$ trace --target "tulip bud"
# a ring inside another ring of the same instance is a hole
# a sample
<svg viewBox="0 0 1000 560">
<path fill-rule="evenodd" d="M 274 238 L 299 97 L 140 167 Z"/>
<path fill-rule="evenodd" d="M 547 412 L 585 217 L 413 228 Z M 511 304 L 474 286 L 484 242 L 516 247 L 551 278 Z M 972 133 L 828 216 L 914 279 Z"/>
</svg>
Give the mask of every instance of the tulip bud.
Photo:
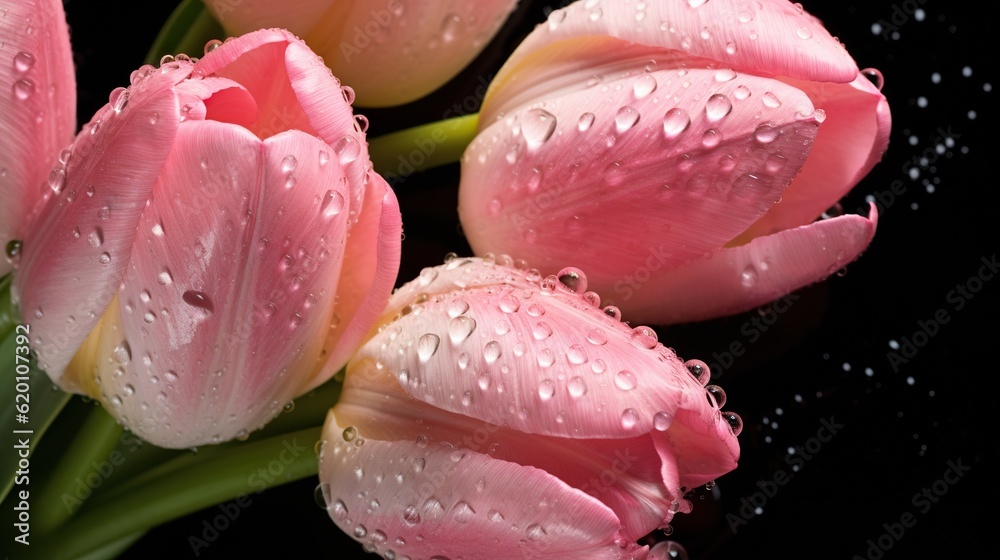
<svg viewBox="0 0 1000 560">
<path fill-rule="evenodd" d="M 325 61 L 340 79 L 355 90 L 359 105 L 378 107 L 403 104 L 420 98 L 438 88 L 457 74 L 484 49 L 516 6 L 515 0 L 490 0 L 471 3 L 457 0 L 372 0 L 349 2 L 325 0 L 261 0 L 253 2 L 205 2 L 228 33 L 241 34 L 262 27 L 283 27 L 302 37 Z"/>
<path fill-rule="evenodd" d="M 691 508 L 684 492 L 735 469 L 738 455 L 739 416 L 718 409 L 726 402 L 720 388 L 706 385 L 709 368 L 697 360 L 684 362 L 659 342 L 653 329 L 622 324 L 617 308 L 597 308 L 598 296 L 587 290 L 587 277 L 575 268 L 547 278 L 504 256 L 482 259 L 456 259 L 426 270 L 395 293 L 376 333 L 350 361 L 341 398 L 327 418 L 320 467 L 321 491 L 333 520 L 342 529 L 382 556 L 490 558 L 645 558 L 649 550 L 635 541 Z"/>
<path fill-rule="evenodd" d="M 75 80 L 67 28 L 61 3 L 54 0 L 28 0 L 15 3 L 5 3 L 3 22 L 0 28 L 0 90 L 0 213 L 0 248 L 6 249 L 8 258 L 0 261 L 0 277 L 10 272 L 20 257 L 20 243 L 28 226 L 27 217 L 46 191 L 61 189 L 64 177 L 57 172 L 51 173 L 61 149 L 71 142 L 75 125 L 76 94 L 74 86 Z"/>
<path fill-rule="evenodd" d="M 329 379 L 343 364 L 384 307 L 398 271 L 401 222 L 395 197 L 383 179 L 370 170 L 363 127 L 358 124 L 340 84 L 302 42 L 284 30 L 263 30 L 225 42 L 197 61 L 182 55 L 164 58 L 160 67 L 145 66 L 133 73 L 130 87 L 118 88 L 72 143 L 70 160 L 56 168 L 66 175 L 65 186 L 49 200 L 24 243 L 24 254 L 14 284 L 40 365 L 61 388 L 98 398 L 117 420 L 143 438 L 163 447 L 182 447 L 224 441 L 258 428 L 279 413 L 288 401 Z"/>
<path fill-rule="evenodd" d="M 873 238 L 877 216 L 845 216 L 814 223 L 874 166 L 887 146 L 891 118 L 885 98 L 820 22 L 787 0 L 715 0 L 711 2 L 651 2 L 638 6 L 624 0 L 609 0 L 597 6 L 581 1 L 554 12 L 524 40 L 498 74 L 484 99 L 479 133 L 463 157 L 459 210 L 464 230 L 474 251 L 520 254 L 550 274 L 567 261 L 587 268 L 593 286 L 636 320 L 663 323 L 697 320 L 748 310 L 835 272 L 859 256 Z"/>
</svg>

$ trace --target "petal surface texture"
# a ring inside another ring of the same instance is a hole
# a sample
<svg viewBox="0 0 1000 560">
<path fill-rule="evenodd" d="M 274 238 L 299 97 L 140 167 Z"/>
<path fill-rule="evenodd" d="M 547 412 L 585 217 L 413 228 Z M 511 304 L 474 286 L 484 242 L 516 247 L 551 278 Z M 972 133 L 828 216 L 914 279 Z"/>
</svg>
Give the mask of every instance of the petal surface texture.
<svg viewBox="0 0 1000 560">
<path fill-rule="evenodd" d="M 71 143 L 76 124 L 75 114 L 76 104 L 75 77 L 67 27 L 61 1 L 53 0 L 29 0 L 4 5 L 4 15 L 0 19 L 0 89 L 0 181 L 0 248 L 5 248 L 10 240 L 23 240 L 28 228 L 28 217 L 37 203 L 53 189 L 62 189 L 65 176 L 61 171 L 53 171 L 61 150 Z M 4 258 L 0 263 L 0 277 L 11 271 L 12 265 Z"/>
</svg>

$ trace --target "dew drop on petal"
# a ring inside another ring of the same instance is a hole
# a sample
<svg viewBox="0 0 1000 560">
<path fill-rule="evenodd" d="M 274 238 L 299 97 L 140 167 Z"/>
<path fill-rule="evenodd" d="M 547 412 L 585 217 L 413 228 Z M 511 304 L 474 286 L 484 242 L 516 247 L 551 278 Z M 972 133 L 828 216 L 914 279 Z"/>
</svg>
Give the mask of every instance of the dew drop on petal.
<svg viewBox="0 0 1000 560">
<path fill-rule="evenodd" d="M 345 135 L 335 142 L 333 146 L 334 151 L 337 155 L 341 165 L 346 165 L 356 160 L 361 155 L 361 146 L 357 139 L 351 135 Z"/>
<path fill-rule="evenodd" d="M 425 364 L 436 352 L 440 343 L 440 338 L 436 335 L 432 333 L 428 333 L 423 335 L 418 339 L 416 348 L 419 360 Z"/>
<path fill-rule="evenodd" d="M 653 418 L 653 427 L 658 431 L 664 431 L 668 429 L 672 423 L 673 419 L 672 415 L 666 412 L 660 411 L 655 414 Z"/>
<path fill-rule="evenodd" d="M 457 344 L 463 341 L 476 329 L 476 321 L 470 317 L 464 315 L 453 318 L 450 322 L 448 328 L 449 336 L 453 344 Z"/>
<path fill-rule="evenodd" d="M 665 138 L 669 140 L 674 139 L 687 130 L 691 123 L 690 117 L 684 109 L 674 108 L 666 112 L 663 123 L 663 130 Z"/>
<path fill-rule="evenodd" d="M 621 416 L 621 424 L 623 428 L 627 429 L 631 429 L 635 427 L 639 421 L 639 415 L 637 411 L 633 408 L 629 408 L 624 410 Z"/>
<path fill-rule="evenodd" d="M 732 103 L 726 95 L 722 94 L 713 94 L 706 102 L 705 110 L 707 118 L 711 122 L 717 121 L 728 115 L 732 110 Z"/>
<path fill-rule="evenodd" d="M 556 117 L 545 110 L 536 108 L 527 111 L 521 120 L 521 133 L 527 142 L 529 147 L 536 147 L 541 145 L 551 137 L 556 127 Z"/>
<path fill-rule="evenodd" d="M 622 106 L 617 112 L 615 118 L 615 125 L 618 133 L 622 133 L 632 128 L 640 119 L 640 114 L 638 110 L 630 106 Z"/>
<path fill-rule="evenodd" d="M 635 388 L 638 384 L 637 380 L 634 373 L 628 370 L 620 370 L 615 376 L 614 380 L 616 387 L 624 391 L 629 391 Z"/>
<path fill-rule="evenodd" d="M 654 76 L 648 74 L 644 74 L 633 83 L 633 94 L 636 99 L 644 98 L 656 90 L 657 86 L 657 82 Z"/>
<path fill-rule="evenodd" d="M 581 132 L 587 131 L 593 124 L 595 120 L 595 114 L 588 112 L 584 112 L 580 117 L 578 121 L 578 130 Z"/>
</svg>

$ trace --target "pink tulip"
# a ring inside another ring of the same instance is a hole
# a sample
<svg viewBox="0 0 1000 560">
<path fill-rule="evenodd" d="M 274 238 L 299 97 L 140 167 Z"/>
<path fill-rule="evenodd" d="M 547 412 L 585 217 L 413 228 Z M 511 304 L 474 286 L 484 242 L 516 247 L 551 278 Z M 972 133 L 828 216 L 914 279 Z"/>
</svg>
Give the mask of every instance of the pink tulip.
<svg viewBox="0 0 1000 560">
<path fill-rule="evenodd" d="M 26 0 L 3 5 L 0 20 L 0 126 L 0 248 L 7 248 L 12 241 L 23 239 L 27 226 L 27 215 L 41 198 L 60 150 L 71 142 L 75 126 L 75 80 L 67 28 L 61 2 L 54 0 Z M 12 263 L 0 258 L 0 277 L 12 271 Z M 12 260 L 17 258 L 15 245 L 10 245 Z"/>
<path fill-rule="evenodd" d="M 459 210 L 465 232 L 475 252 L 505 252 L 522 255 L 549 273 L 572 261 L 587 269 L 593 286 L 638 321 L 666 323 L 705 319 L 751 309 L 798 288 L 823 279 L 858 257 L 871 241 L 878 221 L 873 207 L 867 218 L 853 214 L 815 222 L 874 166 L 887 146 L 891 118 L 886 100 L 837 40 L 798 5 L 785 0 L 633 1 L 577 2 L 553 13 L 525 39 L 498 74 L 484 101 L 479 134 L 464 155 Z"/>
<path fill-rule="evenodd" d="M 376 553 L 395 558 L 459 557 L 469 559 L 522 558 L 646 558 L 649 550 L 635 541 L 669 522 L 677 511 L 690 511 L 684 493 L 735 468 L 738 455 L 739 416 L 718 410 L 726 399 L 718 386 L 703 387 L 710 373 L 702 361 L 682 362 L 672 350 L 657 342 L 655 332 L 645 327 L 629 328 L 615 308 L 598 309 L 599 296 L 586 290 L 587 278 L 574 268 L 546 278 L 502 258 L 458 259 L 427 270 L 395 293 L 376 333 L 349 362 L 342 397 L 327 418 L 320 464 L 321 489 L 335 524 Z"/>
<path fill-rule="evenodd" d="M 489 0 L 473 2 L 458 0 L 372 0 L 348 2 L 340 0 L 249 0 L 241 2 L 205 2 L 228 33 L 239 34 L 263 27 L 284 27 L 302 37 L 325 61 L 340 79 L 355 90 L 359 105 L 376 107 L 398 105 L 418 99 L 438 88 L 457 74 L 485 48 L 515 7 L 516 0 Z"/>
<path fill-rule="evenodd" d="M 384 180 L 370 169 L 365 136 L 338 81 L 304 43 L 284 30 L 264 30 L 230 40 L 196 62 L 185 57 L 136 70 L 129 88 L 118 88 L 73 142 L 69 159 L 52 172 L 63 179 L 24 241 L 24 251 L 14 286 L 41 366 L 61 388 L 98 398 L 113 416 L 144 439 L 164 447 L 182 447 L 237 438 L 272 419 L 289 400 L 328 380 L 346 361 L 383 309 L 398 271 L 401 225 L 396 199 Z"/>
</svg>

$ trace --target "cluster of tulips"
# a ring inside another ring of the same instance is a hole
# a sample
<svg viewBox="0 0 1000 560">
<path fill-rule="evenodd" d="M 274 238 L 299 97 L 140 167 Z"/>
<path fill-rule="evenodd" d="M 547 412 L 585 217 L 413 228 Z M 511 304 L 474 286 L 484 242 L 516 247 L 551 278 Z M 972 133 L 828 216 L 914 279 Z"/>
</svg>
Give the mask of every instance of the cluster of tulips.
<svg viewBox="0 0 1000 560">
<path fill-rule="evenodd" d="M 839 270 L 863 253 L 875 234 L 877 215 L 822 215 L 875 166 L 888 143 L 890 115 L 878 83 L 816 19 L 788 0 L 581 0 L 551 12 L 515 49 L 490 85 L 461 165 L 458 207 L 463 230 L 477 257 L 451 257 L 396 289 L 404 222 L 393 191 L 368 154 L 367 121 L 352 108 L 394 106 L 422 97 L 451 79 L 487 45 L 514 9 L 515 1 L 205 2 L 231 38 L 208 43 L 198 59 L 178 53 L 140 69 L 77 131 L 73 63 L 62 4 L 55 0 L 3 1 L 0 27 L 0 241 L 8 253 L 0 274 L 12 274 L 11 296 L 20 311 L 37 364 L 61 389 L 93 398 L 123 427 L 154 446 L 182 449 L 244 439 L 279 415 L 288 402 L 326 383 L 346 367 L 339 400 L 330 403 L 317 465 L 321 494 L 333 523 L 384 558 L 656 558 L 668 553 L 639 541 L 691 507 L 684 494 L 736 468 L 740 423 L 702 361 L 680 358 L 649 326 L 701 320 L 750 310 Z"/>
</svg>

